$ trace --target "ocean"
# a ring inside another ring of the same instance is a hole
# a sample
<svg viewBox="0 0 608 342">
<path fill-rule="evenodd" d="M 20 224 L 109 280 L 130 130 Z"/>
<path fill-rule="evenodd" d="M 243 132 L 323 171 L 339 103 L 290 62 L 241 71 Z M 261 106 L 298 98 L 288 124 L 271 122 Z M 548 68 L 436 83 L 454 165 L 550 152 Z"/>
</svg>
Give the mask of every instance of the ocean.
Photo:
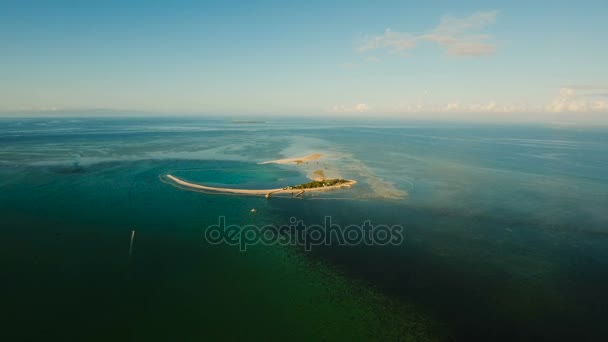
<svg viewBox="0 0 608 342">
<path fill-rule="evenodd" d="M 589 339 L 607 339 L 608 289 L 608 137 L 607 129 L 543 125 L 521 125 L 383 120 L 277 119 L 255 121 L 184 117 L 180 118 L 0 118 L 0 247 L 2 340 L 168 340 L 183 341 L 222 338 L 260 340 L 352 340 Z M 308 225 L 321 224 L 328 218 L 340 226 L 371 224 L 403 227 L 403 241 L 395 245 L 341 244 L 315 245 L 309 251 L 299 245 L 255 243 L 242 252 L 237 245 L 209 243 L 204 231 L 222 217 L 231 225 L 282 226 L 296 220 Z M 269 190 L 307 182 L 311 173 L 320 170 L 328 177 L 357 180 L 352 188 L 298 196 L 249 196 L 190 191 L 175 186 L 162 177 L 169 174 L 210 186 Z M 303 156 L 319 152 L 323 157 L 296 165 L 257 164 L 262 161 Z M 131 255 L 129 249 L 132 230 L 136 231 Z"/>
</svg>

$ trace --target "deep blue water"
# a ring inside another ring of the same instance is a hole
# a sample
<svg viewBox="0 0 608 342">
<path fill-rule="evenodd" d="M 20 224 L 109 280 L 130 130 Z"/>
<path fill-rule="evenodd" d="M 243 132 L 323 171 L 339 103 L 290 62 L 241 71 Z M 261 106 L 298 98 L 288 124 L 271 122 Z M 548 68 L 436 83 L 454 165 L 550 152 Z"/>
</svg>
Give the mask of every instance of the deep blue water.
<svg viewBox="0 0 608 342">
<path fill-rule="evenodd" d="M 589 128 L 466 124 L 462 123 L 279 120 L 243 125 L 220 119 L 169 118 L 101 119 L 0 119 L 0 239 L 4 332 L 12 337 L 80 339 L 195 339 L 219 337 L 266 339 L 356 338 L 469 339 L 473 337 L 516 339 L 606 339 L 608 330 L 604 323 L 608 306 L 608 131 Z M 320 246 L 307 253 L 297 246 L 256 246 L 243 253 L 233 246 L 206 244 L 202 231 L 220 216 L 235 224 L 287 224 L 292 216 L 309 223 L 322 223 L 326 215 L 343 226 L 365 222 L 405 226 L 405 241 L 400 246 Z M 160 181 L 163 174 L 170 173 L 205 184 L 230 187 L 270 188 L 303 182 L 313 170 L 323 170 L 327 176 L 357 179 L 352 189 L 299 198 L 265 198 L 190 192 Z M 261 161 L 315 153 L 323 153 L 322 159 L 297 166 L 256 164 Z M 138 231 L 132 258 L 128 254 L 130 232 Z"/>
</svg>

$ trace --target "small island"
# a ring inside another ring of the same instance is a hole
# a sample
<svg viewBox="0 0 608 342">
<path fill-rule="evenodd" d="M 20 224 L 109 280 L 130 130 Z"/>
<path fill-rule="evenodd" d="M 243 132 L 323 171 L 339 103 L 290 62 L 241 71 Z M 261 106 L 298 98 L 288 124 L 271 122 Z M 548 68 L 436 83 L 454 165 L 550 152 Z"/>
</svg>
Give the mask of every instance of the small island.
<svg viewBox="0 0 608 342">
<path fill-rule="evenodd" d="M 304 183 L 297 185 L 274 189 L 241 189 L 217 187 L 208 186 L 189 182 L 178 178 L 170 174 L 162 176 L 169 181 L 168 183 L 186 190 L 190 190 L 194 191 L 201 190 L 219 193 L 239 194 L 250 195 L 262 195 L 268 198 L 273 194 L 289 193 L 294 197 L 298 197 L 307 192 L 320 192 L 343 188 L 349 188 L 357 182 L 354 180 L 335 178 L 327 178 L 322 170 L 315 170 L 312 175 L 310 182 Z M 295 158 L 290 158 L 273 160 L 257 163 L 260 164 L 301 164 L 308 161 L 318 159 L 322 156 L 318 153 L 314 153 L 307 156 Z"/>
</svg>

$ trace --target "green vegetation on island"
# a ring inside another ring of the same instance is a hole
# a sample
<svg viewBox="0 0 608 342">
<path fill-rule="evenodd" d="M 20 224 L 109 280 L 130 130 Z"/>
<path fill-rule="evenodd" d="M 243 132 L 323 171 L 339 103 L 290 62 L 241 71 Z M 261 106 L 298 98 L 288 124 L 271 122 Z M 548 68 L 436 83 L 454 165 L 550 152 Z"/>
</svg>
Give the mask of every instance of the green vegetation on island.
<svg viewBox="0 0 608 342">
<path fill-rule="evenodd" d="M 324 180 L 317 180 L 302 184 L 295 186 L 293 186 L 293 189 L 309 189 L 314 188 L 327 187 L 342 184 L 347 183 L 350 181 L 343 179 L 326 179 Z"/>
</svg>

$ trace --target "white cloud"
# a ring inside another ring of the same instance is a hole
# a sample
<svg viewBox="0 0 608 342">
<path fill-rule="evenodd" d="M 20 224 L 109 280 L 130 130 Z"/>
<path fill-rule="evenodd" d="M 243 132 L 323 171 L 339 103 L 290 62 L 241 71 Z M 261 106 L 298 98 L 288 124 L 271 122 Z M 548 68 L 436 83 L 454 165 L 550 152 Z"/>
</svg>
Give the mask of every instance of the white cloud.
<svg viewBox="0 0 608 342">
<path fill-rule="evenodd" d="M 598 111 L 608 111 L 608 101 L 599 100 L 594 102 L 593 101 L 592 106 L 593 110 Z"/>
<path fill-rule="evenodd" d="M 444 109 L 446 111 L 459 111 L 461 107 L 459 103 L 455 102 L 451 102 L 446 105 Z"/>
<path fill-rule="evenodd" d="M 410 34 L 395 32 L 388 28 L 387 27 L 383 35 L 368 37 L 365 40 L 358 48 L 359 51 L 366 51 L 381 48 L 388 48 L 398 52 L 402 52 L 414 48 L 416 45 L 416 41 L 420 38 Z"/>
<path fill-rule="evenodd" d="M 497 106 L 496 102 L 492 101 L 491 102 L 487 104 L 486 108 L 488 111 L 492 111 L 496 109 L 497 107 Z"/>
<path fill-rule="evenodd" d="M 497 11 L 488 11 L 486 12 L 478 12 L 464 18 L 458 18 L 450 16 L 446 16 L 442 17 L 438 26 L 431 32 L 423 36 L 426 40 L 435 42 L 443 46 L 448 54 L 460 56 L 478 56 L 492 54 L 495 50 L 495 45 L 487 42 L 491 37 L 485 34 L 477 34 L 472 32 L 478 31 L 495 22 Z"/>
<path fill-rule="evenodd" d="M 557 113 L 562 112 L 587 112 L 594 111 L 599 112 L 608 111 L 608 101 L 601 100 L 589 101 L 580 97 L 577 91 L 578 90 L 590 91 L 605 88 L 602 86 L 580 86 L 578 87 L 565 87 L 560 89 L 559 94 L 546 108 L 548 111 Z M 581 94 L 586 97 L 587 94 Z"/>
<path fill-rule="evenodd" d="M 341 113 L 361 113 L 366 112 L 370 110 L 370 108 L 367 104 L 359 103 L 361 104 L 356 104 L 351 106 L 347 105 L 337 105 L 333 106 L 332 111 L 332 112 Z"/>
<path fill-rule="evenodd" d="M 457 56 L 480 56 L 493 54 L 496 49 L 496 44 L 489 42 L 492 36 L 478 32 L 496 21 L 497 11 L 487 11 L 485 12 L 477 12 L 467 17 L 461 18 L 450 16 L 446 16 L 442 17 L 437 27 L 425 33 L 418 35 L 410 33 L 402 33 L 388 29 L 381 35 L 366 37 L 357 49 L 360 51 L 367 51 L 376 49 L 385 48 L 401 54 L 405 54 L 410 50 L 415 48 L 418 42 L 423 41 L 427 41 L 436 43 L 443 47 L 448 55 Z"/>
</svg>

